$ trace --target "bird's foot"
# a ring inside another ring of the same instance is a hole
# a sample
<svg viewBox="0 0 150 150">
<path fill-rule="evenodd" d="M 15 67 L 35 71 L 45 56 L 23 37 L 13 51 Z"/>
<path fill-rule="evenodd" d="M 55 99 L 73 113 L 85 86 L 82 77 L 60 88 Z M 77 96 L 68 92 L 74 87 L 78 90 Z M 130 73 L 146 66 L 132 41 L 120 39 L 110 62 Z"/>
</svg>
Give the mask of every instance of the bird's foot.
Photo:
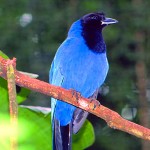
<svg viewBox="0 0 150 150">
<path fill-rule="evenodd" d="M 96 109 L 96 107 L 99 107 L 100 106 L 100 102 L 92 98 L 90 98 L 90 105 L 92 105 L 92 107 L 94 111 Z M 91 106 L 90 107 L 91 107 Z"/>
<path fill-rule="evenodd" d="M 77 102 L 78 102 L 78 101 L 81 96 L 81 94 L 75 90 L 73 89 L 71 89 L 72 95 L 72 96 L 76 98 Z"/>
</svg>

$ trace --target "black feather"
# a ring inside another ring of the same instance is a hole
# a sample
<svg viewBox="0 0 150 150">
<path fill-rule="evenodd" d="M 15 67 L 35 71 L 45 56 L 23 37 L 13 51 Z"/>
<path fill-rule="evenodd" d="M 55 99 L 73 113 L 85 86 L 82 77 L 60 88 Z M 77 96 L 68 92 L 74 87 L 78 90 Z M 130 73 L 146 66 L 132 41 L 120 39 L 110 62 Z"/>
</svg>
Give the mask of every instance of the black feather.
<svg viewBox="0 0 150 150">
<path fill-rule="evenodd" d="M 86 15 L 81 18 L 81 24 L 83 29 L 82 31 L 82 35 L 84 38 L 88 47 L 89 47 L 89 49 L 93 51 L 98 53 L 102 53 L 106 51 L 106 46 L 102 36 L 102 30 L 105 25 L 102 25 L 102 20 L 106 19 L 105 18 L 105 17 L 104 13 L 92 13 L 87 15 Z"/>
<path fill-rule="evenodd" d="M 54 130 L 53 141 L 53 150 L 71 150 L 72 136 L 71 137 L 72 133 L 72 123 L 71 123 L 66 126 L 60 126 L 60 124 L 58 120 L 57 119 L 53 119 L 55 120 L 54 123 L 54 127 L 53 125 Z M 61 140 L 64 139 L 66 140 Z"/>
</svg>

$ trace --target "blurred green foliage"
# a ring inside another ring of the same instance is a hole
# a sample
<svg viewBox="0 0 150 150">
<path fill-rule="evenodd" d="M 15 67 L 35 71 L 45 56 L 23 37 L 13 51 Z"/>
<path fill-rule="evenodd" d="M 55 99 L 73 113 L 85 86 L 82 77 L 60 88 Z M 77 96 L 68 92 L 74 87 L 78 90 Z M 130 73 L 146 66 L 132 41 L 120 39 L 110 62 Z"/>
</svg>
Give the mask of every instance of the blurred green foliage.
<svg viewBox="0 0 150 150">
<path fill-rule="evenodd" d="M 114 18 L 118 20 L 118 24 L 107 27 L 103 32 L 104 37 L 107 45 L 107 51 L 110 68 L 108 76 L 105 83 L 109 88 L 108 94 L 99 96 L 101 103 L 116 111 L 121 114 L 122 109 L 127 105 L 136 108 L 138 111 L 139 105 L 137 91 L 136 77 L 135 70 L 135 65 L 138 60 L 141 59 L 145 62 L 147 68 L 150 68 L 150 43 L 149 39 L 150 32 L 149 28 L 150 22 L 150 13 L 149 11 L 150 1 L 146 0 L 141 0 L 141 2 L 134 0 L 118 0 L 114 1 L 110 0 L 107 1 L 103 0 L 81 0 L 83 1 L 75 0 L 46 0 L 42 1 L 36 0 L 19 0 L 21 1 L 13 0 L 0 0 L 0 48 L 10 57 L 17 57 L 17 69 L 28 72 L 31 72 L 39 74 L 39 78 L 48 82 L 48 74 L 51 62 L 57 49 L 64 39 L 66 38 L 67 32 L 72 22 L 76 20 L 85 14 L 91 12 L 102 11 L 106 13 L 106 16 Z M 94 145 L 88 149 L 118 150 L 116 149 L 123 150 L 128 149 L 137 150 L 141 150 L 141 140 L 125 133 L 107 128 L 105 122 L 89 114 L 89 118 L 95 128 L 96 138 Z M 49 97 L 43 96 L 37 93 L 32 93 L 24 104 L 47 106 L 50 106 L 50 102 Z M 143 54 L 136 53 L 137 42 L 135 39 L 135 34 L 138 30 L 143 33 L 142 45 L 144 50 Z M 138 113 L 132 121 L 139 123 Z M 148 78 L 149 77 L 150 69 L 146 69 Z"/>
<path fill-rule="evenodd" d="M 18 110 L 18 150 L 48 150 L 52 149 L 52 138 L 50 116 L 50 111 L 45 112 L 44 108 L 40 107 L 25 106 L 21 105 Z M 9 110 L 9 103 L 8 98 L 7 83 L 4 79 L 0 77 L 0 134 L 0 145 L 1 149 L 8 150 L 10 149 L 10 145 L 9 140 L 10 136 L 13 136 L 14 132 L 10 125 Z M 88 147 L 93 144 L 95 138 L 94 133 L 93 127 L 89 121 L 86 121 L 84 125 L 81 129 L 77 134 L 73 136 L 73 150 L 80 149 L 84 149 Z M 17 94 L 17 99 L 18 103 L 22 102 L 22 101 L 26 100 L 29 93 L 27 89 L 23 88 L 21 88 L 19 94 Z"/>
</svg>

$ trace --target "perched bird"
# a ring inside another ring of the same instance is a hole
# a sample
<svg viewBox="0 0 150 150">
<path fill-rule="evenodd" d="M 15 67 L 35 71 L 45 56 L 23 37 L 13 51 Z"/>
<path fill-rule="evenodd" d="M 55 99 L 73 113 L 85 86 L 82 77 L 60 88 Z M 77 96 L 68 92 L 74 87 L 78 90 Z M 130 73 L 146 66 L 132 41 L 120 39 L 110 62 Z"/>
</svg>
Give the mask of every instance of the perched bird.
<svg viewBox="0 0 150 150">
<path fill-rule="evenodd" d="M 109 67 L 106 54 L 106 47 L 105 42 L 102 35 L 102 29 L 106 26 L 110 24 L 117 23 L 117 20 L 110 18 L 105 17 L 104 13 L 96 12 L 98 13 L 91 13 L 84 16 L 80 19 L 73 23 L 68 33 L 66 40 L 60 45 L 52 63 L 49 76 L 50 79 L 49 82 L 54 85 L 60 86 L 66 89 L 73 89 L 81 93 L 81 95 L 87 98 L 97 97 L 99 87 L 102 85 L 106 77 Z M 83 124 L 88 114 L 87 112 L 80 109 L 74 106 L 56 99 L 52 98 L 51 101 L 52 114 L 51 115 L 53 135 L 53 150 L 71 150 L 72 133 L 77 133 Z"/>
</svg>

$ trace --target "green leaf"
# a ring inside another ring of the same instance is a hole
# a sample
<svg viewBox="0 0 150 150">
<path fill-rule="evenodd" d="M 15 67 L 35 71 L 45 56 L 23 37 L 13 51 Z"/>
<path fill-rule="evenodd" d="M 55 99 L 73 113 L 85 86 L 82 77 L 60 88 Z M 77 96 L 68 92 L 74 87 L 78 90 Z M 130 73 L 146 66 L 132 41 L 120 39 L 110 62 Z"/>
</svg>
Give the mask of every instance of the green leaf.
<svg viewBox="0 0 150 150">
<path fill-rule="evenodd" d="M 39 149 L 50 150 L 52 147 L 52 138 L 50 116 L 50 112 L 48 115 L 47 112 L 51 111 L 49 110 L 51 109 L 46 108 L 30 106 L 23 106 L 19 107 L 19 121 L 20 129 L 25 129 L 24 131 L 22 130 L 20 136 L 23 138 L 19 138 L 19 150 L 21 150 L 26 147 L 30 147 L 32 149 Z M 84 149 L 92 145 L 95 139 L 94 134 L 93 126 L 91 124 L 87 119 L 85 123 L 79 132 L 75 135 L 73 135 L 73 150 L 79 149 L 80 150 Z M 45 115 L 45 110 L 47 111 Z M 23 128 L 22 126 L 23 124 Z"/>
<path fill-rule="evenodd" d="M 40 112 L 34 112 L 34 111 L 27 108 L 24 108 L 20 107 L 19 110 L 19 125 L 21 129 L 23 124 L 24 127 L 22 127 L 26 130 L 22 131 L 21 135 L 19 135 L 23 138 L 19 138 L 19 149 L 17 150 L 23 150 L 29 147 L 29 149 L 34 150 L 38 149 L 39 150 L 50 150 L 51 148 L 52 143 L 51 134 L 51 130 L 50 115 L 46 115 Z M 24 124 L 23 122 L 24 120 Z"/>
<path fill-rule="evenodd" d="M 87 120 L 86 120 L 83 126 L 76 135 L 73 135 L 73 150 L 83 150 L 87 148 L 93 144 L 95 140 L 95 136 L 93 127 L 91 123 Z"/>
<path fill-rule="evenodd" d="M 32 111 L 45 114 L 46 115 L 47 115 L 51 112 L 51 108 L 44 107 L 38 106 L 31 106 L 23 105 L 19 105 L 19 107 L 26 108 Z"/>
<path fill-rule="evenodd" d="M 0 134 L 1 132 L 0 137 L 0 148 L 2 149 L 9 150 L 10 149 L 9 138 L 12 134 L 12 132 L 10 131 L 12 131 L 10 127 L 10 120 L 8 115 L 3 113 L 4 114 L 0 113 Z"/>
<path fill-rule="evenodd" d="M 0 110 L 4 108 L 4 109 L 7 108 L 8 108 L 8 94 L 7 85 L 7 81 L 4 79 L 0 77 L 0 107 L 1 105 Z M 31 91 L 28 89 L 21 87 L 19 88 L 21 88 L 19 92 L 18 94 L 17 92 L 17 102 L 20 103 L 26 100 L 28 95 L 29 95 Z"/>
<path fill-rule="evenodd" d="M 19 107 L 19 139 L 19 150 L 24 150 L 29 149 L 33 150 L 40 149 L 48 150 L 51 149 L 52 142 L 51 135 L 51 130 L 50 115 L 49 110 L 46 109 L 41 107 L 27 106 L 23 106 Z M 86 148 L 93 144 L 95 138 L 93 128 L 90 122 L 88 121 L 87 120 L 79 132 L 75 135 L 73 135 L 73 150 L 79 149 L 81 150 Z M 6 113 L 8 118 L 9 116 L 9 111 L 8 96 L 7 85 L 7 81 L 2 78 L 0 78 L 0 114 L 4 114 L 0 116 L 0 130 L 1 129 L 6 131 L 8 130 L 6 123 L 5 124 L 3 120 L 5 117 Z M 22 92 L 22 95 L 21 92 L 18 94 L 17 99 L 19 101 L 24 100 L 28 94 L 28 92 L 24 92 L 24 88 L 21 88 Z M 0 135 L 0 139 L 4 139 L 0 142 L 0 147 L 4 147 L 5 148 L 2 148 L 7 150 L 9 144 L 7 143 L 8 137 L 7 136 L 7 140 L 1 136 Z M 3 127 L 7 128 L 3 129 L 1 126 L 2 126 L 1 122 L 3 122 Z"/>
<path fill-rule="evenodd" d="M 8 94 L 7 89 L 7 81 L 1 77 L 0 78 L 0 113 L 4 113 L 8 115 L 8 111 L 9 113 L 8 109 L 9 110 Z M 1 56 L 6 59 L 9 57 L 6 55 L 0 50 L 0 56 Z"/>
<path fill-rule="evenodd" d="M 7 81 L 4 79 L 0 77 L 0 113 L 3 113 L 8 114 L 9 110 L 8 112 L 9 108 L 8 93 L 7 88 Z"/>
<path fill-rule="evenodd" d="M 0 50 L 0 56 L 1 56 L 6 59 L 9 59 L 9 57 Z"/>
<path fill-rule="evenodd" d="M 26 100 L 28 95 L 32 92 L 28 89 L 21 87 L 21 89 L 19 93 L 17 93 L 17 102 L 20 103 Z"/>
</svg>

